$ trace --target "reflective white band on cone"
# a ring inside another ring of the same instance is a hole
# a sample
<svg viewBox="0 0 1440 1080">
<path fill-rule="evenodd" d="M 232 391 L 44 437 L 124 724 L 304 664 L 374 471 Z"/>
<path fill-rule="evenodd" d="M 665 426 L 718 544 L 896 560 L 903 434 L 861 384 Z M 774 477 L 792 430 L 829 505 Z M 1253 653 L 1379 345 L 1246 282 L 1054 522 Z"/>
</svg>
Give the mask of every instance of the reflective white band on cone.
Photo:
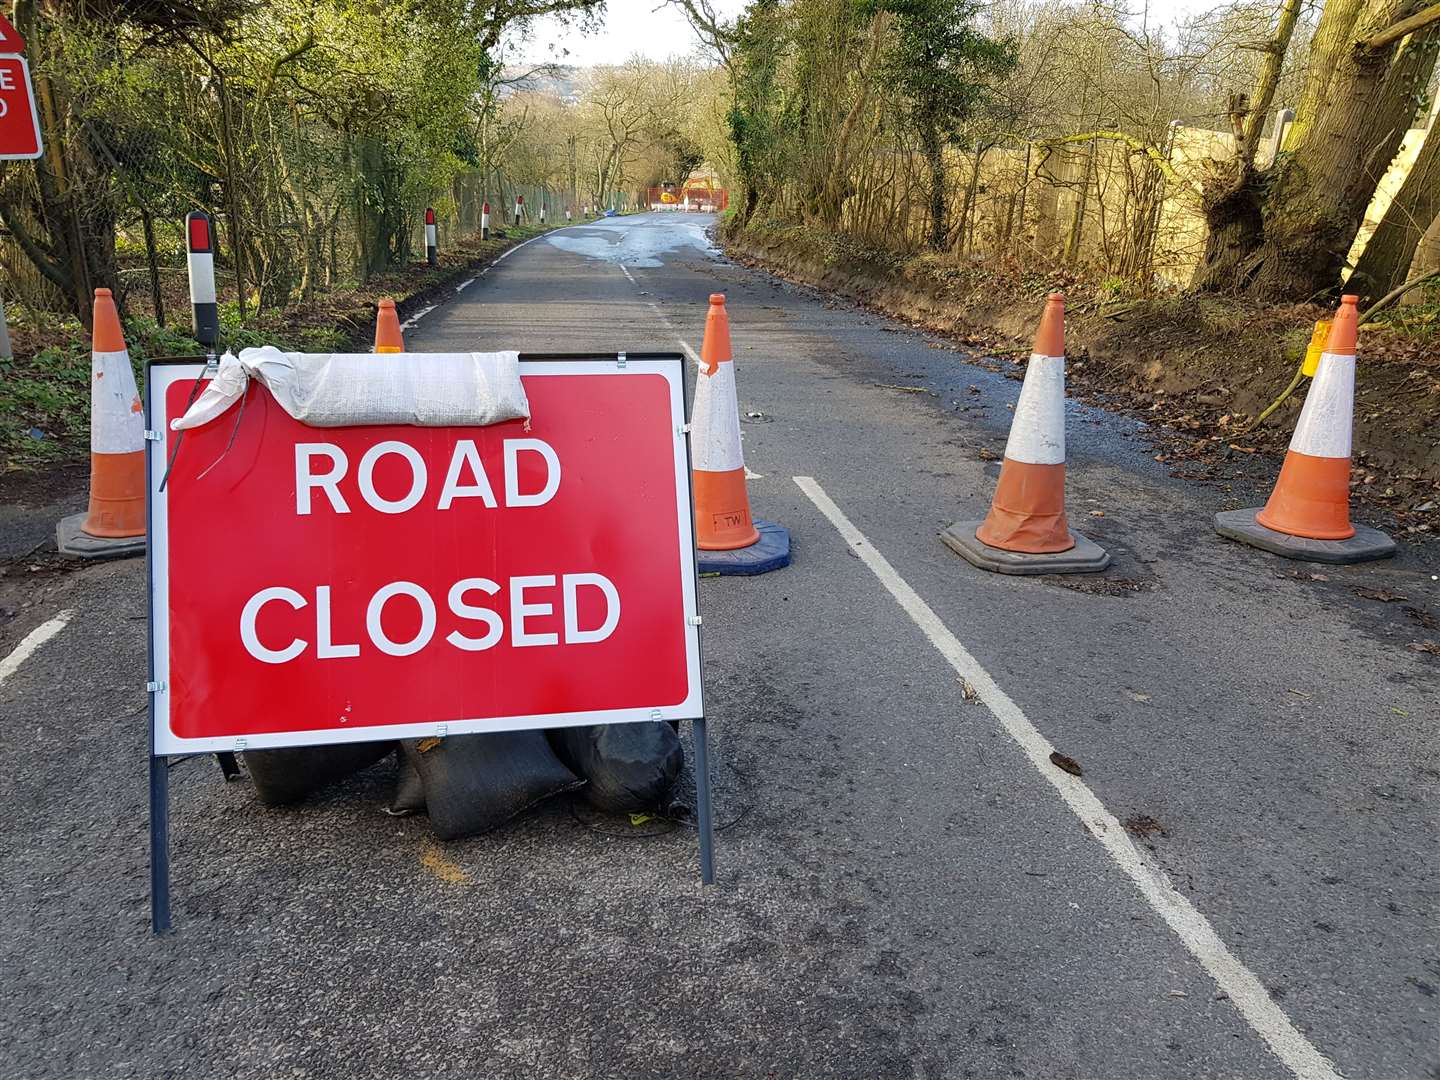
<svg viewBox="0 0 1440 1080">
<path fill-rule="evenodd" d="M 1006 446 L 1005 457 L 1015 461 L 1031 464 L 1063 464 L 1066 458 L 1064 405 L 1065 395 L 1065 357 L 1032 354 L 1028 364 Z"/>
<path fill-rule="evenodd" d="M 138 394 L 128 351 L 92 352 L 91 437 L 91 451 L 97 454 L 124 454 L 144 450 L 143 408 Z"/>
<path fill-rule="evenodd" d="M 703 368 L 697 374 L 692 416 L 692 465 L 696 471 L 724 472 L 744 468 L 738 417 L 738 405 L 733 362 L 720 362 L 714 375 L 705 375 Z"/>
<path fill-rule="evenodd" d="M 1289 446 L 1290 450 L 1315 457 L 1346 458 L 1351 457 L 1354 400 L 1355 356 L 1323 353 Z"/>
</svg>

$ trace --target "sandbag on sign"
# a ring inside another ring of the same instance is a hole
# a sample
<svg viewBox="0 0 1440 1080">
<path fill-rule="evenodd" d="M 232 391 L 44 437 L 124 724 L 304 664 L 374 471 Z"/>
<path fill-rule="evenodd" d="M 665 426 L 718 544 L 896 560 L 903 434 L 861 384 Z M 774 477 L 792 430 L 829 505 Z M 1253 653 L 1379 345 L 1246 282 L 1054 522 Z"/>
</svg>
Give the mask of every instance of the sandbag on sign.
<svg viewBox="0 0 1440 1080">
<path fill-rule="evenodd" d="M 228 351 L 221 359 L 216 375 L 183 416 L 170 422 L 175 431 L 201 426 L 226 412 L 243 397 L 251 377 L 263 383 L 290 417 L 315 427 L 392 424 L 428 427 L 449 426 L 483 426 L 531 416 L 520 376 L 517 352 L 477 353 L 409 353 L 400 358 L 379 358 L 370 354 L 290 354 L 269 346 L 242 350 L 238 357 Z"/>
<path fill-rule="evenodd" d="M 425 805 L 436 837 L 447 840 L 478 834 L 494 829 L 540 801 L 580 786 L 583 782 L 558 759 L 540 731 L 526 730 L 402 741 L 402 749 L 419 772 L 424 788 Z"/>
<path fill-rule="evenodd" d="M 297 802 L 316 790 L 347 777 L 377 762 L 395 749 L 394 741 L 381 741 L 245 751 L 242 756 L 261 803 L 272 807 Z"/>
<path fill-rule="evenodd" d="M 655 809 L 674 783 L 684 764 L 684 753 L 678 735 L 669 723 L 638 723 L 584 726 L 551 729 L 547 734 L 558 756 L 576 773 L 589 781 L 584 795 L 593 806 L 606 811 L 629 812 Z"/>
</svg>

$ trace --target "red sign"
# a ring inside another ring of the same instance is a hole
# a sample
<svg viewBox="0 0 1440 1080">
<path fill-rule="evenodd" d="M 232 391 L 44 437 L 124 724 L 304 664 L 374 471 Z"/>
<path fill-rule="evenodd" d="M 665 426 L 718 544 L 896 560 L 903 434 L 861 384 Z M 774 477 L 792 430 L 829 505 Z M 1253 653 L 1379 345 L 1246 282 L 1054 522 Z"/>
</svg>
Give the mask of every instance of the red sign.
<svg viewBox="0 0 1440 1080">
<path fill-rule="evenodd" d="M 42 152 L 39 120 L 26 62 L 21 56 L 0 56 L 0 160 L 31 159 L 40 157 Z"/>
<path fill-rule="evenodd" d="M 0 54 L 17 53 L 23 52 L 26 43 L 7 17 L 0 13 Z"/>
<path fill-rule="evenodd" d="M 480 428 L 308 427 L 287 416 L 265 389 L 253 383 L 237 428 L 234 411 L 184 435 L 162 492 L 159 485 L 176 440 L 167 420 L 184 412 L 202 365 L 157 365 L 151 369 L 150 428 L 165 433 L 151 452 L 152 626 L 156 691 L 155 752 L 162 754 L 700 716 L 701 694 L 687 444 L 684 435 L 681 360 L 639 360 L 526 362 L 521 369 L 533 419 Z"/>
</svg>

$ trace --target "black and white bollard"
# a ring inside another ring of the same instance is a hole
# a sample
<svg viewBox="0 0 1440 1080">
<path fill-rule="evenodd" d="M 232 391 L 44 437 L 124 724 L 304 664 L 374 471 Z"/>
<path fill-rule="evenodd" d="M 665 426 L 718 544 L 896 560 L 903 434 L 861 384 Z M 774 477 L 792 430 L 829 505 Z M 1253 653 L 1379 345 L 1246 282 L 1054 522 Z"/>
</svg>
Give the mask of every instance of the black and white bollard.
<svg viewBox="0 0 1440 1080">
<path fill-rule="evenodd" d="M 427 263 L 432 266 L 438 265 L 437 229 L 434 208 L 425 208 L 425 238 Z"/>
<path fill-rule="evenodd" d="M 571 210 L 567 207 L 565 211 L 565 219 L 567 224 L 571 223 L 572 217 Z"/>
<path fill-rule="evenodd" d="M 490 239 L 490 205 L 487 201 L 482 204 L 481 225 L 481 230 L 482 240 L 486 240 Z"/>
<path fill-rule="evenodd" d="M 541 226 L 545 225 L 546 221 L 547 208 L 545 203 L 542 201 L 539 211 L 539 223 Z"/>
<path fill-rule="evenodd" d="M 521 225 L 524 208 L 524 200 L 523 195 L 517 194 L 514 209 L 514 225 L 517 227 Z"/>
<path fill-rule="evenodd" d="M 190 294 L 192 307 L 194 337 L 212 355 L 216 350 L 219 338 L 219 325 L 214 266 L 214 252 L 213 233 L 209 216 L 201 211 L 193 211 L 186 215 L 187 261 Z"/>
</svg>

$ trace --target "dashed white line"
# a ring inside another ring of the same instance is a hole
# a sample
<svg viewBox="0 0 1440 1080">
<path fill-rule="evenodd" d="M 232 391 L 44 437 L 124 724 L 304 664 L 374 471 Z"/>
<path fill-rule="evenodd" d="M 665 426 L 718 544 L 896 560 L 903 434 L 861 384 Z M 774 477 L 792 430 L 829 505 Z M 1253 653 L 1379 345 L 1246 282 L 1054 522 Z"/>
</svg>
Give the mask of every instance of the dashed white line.
<svg viewBox="0 0 1440 1080">
<path fill-rule="evenodd" d="M 0 664 L 0 684 L 10 677 L 35 651 L 57 634 L 65 627 L 73 615 L 72 610 L 64 610 L 36 627 L 19 642 L 15 648 Z"/>
<path fill-rule="evenodd" d="M 1048 759 L 1054 748 L 931 609 L 837 506 L 813 478 L 801 476 L 793 480 L 838 531 L 854 553 L 864 562 L 952 667 L 973 689 L 1043 778 L 1052 784 L 1065 802 L 1229 998 L 1249 1026 L 1263 1039 L 1273 1053 L 1300 1080 L 1343 1080 L 1335 1067 L 1294 1025 L 1273 1000 L 1258 978 L 1235 957 L 1207 920 L 1171 883 L 1168 877 L 1142 860 L 1120 824 L 1083 780 L 1057 769 Z"/>
<path fill-rule="evenodd" d="M 426 315 L 436 309 L 436 305 L 430 305 L 417 312 L 400 325 L 401 331 L 410 329 L 422 319 Z"/>
<path fill-rule="evenodd" d="M 488 265 L 479 271 L 477 275 L 465 281 L 454 287 L 457 294 L 481 277 L 485 276 L 491 268 L 515 252 L 532 243 L 543 238 L 553 232 L 562 231 L 573 226 L 563 226 L 530 238 L 504 251 Z M 411 329 L 422 319 L 427 315 L 437 309 L 438 305 L 430 305 L 417 312 L 401 324 L 402 331 Z"/>
</svg>

